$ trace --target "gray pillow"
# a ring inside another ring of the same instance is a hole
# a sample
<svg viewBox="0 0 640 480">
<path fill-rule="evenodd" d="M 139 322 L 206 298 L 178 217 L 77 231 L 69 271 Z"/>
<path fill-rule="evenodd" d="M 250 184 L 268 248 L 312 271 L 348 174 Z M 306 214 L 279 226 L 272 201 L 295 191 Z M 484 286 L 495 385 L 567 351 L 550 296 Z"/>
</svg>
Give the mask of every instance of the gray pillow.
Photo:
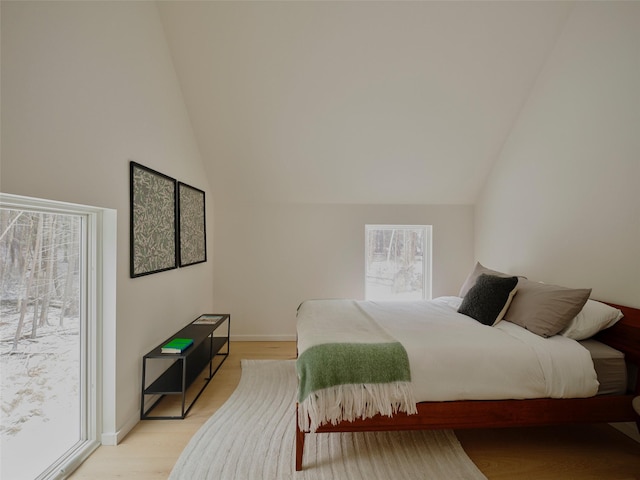
<svg viewBox="0 0 640 480">
<path fill-rule="evenodd" d="M 485 274 L 504 278 L 511 277 L 511 275 L 504 273 L 492 270 L 485 267 L 477 261 L 473 271 L 469 274 L 462 286 L 458 296 L 461 297 L 465 297 L 468 292 L 475 284 L 477 279 L 481 274 Z"/>
<path fill-rule="evenodd" d="M 504 319 L 520 326 L 543 337 L 549 337 L 557 334 L 569 325 L 572 320 L 582 309 L 591 294 L 591 289 L 571 289 L 559 286 L 530 281 L 520 278 L 518 285 L 518 292 L 505 314 Z"/>
<path fill-rule="evenodd" d="M 518 278 L 514 276 L 505 278 L 482 273 L 477 279 L 473 287 L 470 288 L 463 300 L 457 312 L 467 315 L 485 325 L 492 326 L 501 320 L 511 301 L 516 291 L 518 283 Z"/>
</svg>

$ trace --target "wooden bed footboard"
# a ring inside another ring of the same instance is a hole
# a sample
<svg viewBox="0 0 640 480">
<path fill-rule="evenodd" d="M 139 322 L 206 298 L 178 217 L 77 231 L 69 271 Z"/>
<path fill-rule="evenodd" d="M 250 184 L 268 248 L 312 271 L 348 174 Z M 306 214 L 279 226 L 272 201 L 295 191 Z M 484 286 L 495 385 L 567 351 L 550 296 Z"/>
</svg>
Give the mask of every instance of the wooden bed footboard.
<svg viewBox="0 0 640 480">
<path fill-rule="evenodd" d="M 400 413 L 390 417 L 378 415 L 371 418 L 340 422 L 336 425 L 322 425 L 314 433 L 414 430 L 443 429 L 495 428 L 590 423 L 635 422 L 640 432 L 640 417 L 633 408 L 631 400 L 640 395 L 640 309 L 610 304 L 621 310 L 625 316 L 614 326 L 598 334 L 595 338 L 623 352 L 628 363 L 635 365 L 637 371 L 635 387 L 624 395 L 606 395 L 575 399 L 559 399 L 495 400 L 489 401 L 481 400 L 438 402 L 423 402 L 417 404 L 418 413 L 414 416 Z M 299 427 L 298 417 L 299 413 L 296 404 L 296 471 L 302 471 L 305 437 L 309 432 L 302 431 Z"/>
<path fill-rule="evenodd" d="M 320 426 L 314 433 L 380 431 L 448 429 L 495 428 L 590 423 L 635 422 L 640 432 L 640 418 L 632 407 L 632 401 L 636 394 L 614 396 L 600 396 L 577 399 L 548 399 L 477 401 L 426 402 L 417 403 L 418 412 L 415 416 L 399 413 L 391 417 L 379 415 L 366 419 L 358 419 L 352 422 L 344 421 L 334 425 L 328 424 Z M 305 436 L 308 432 L 301 431 L 298 422 L 298 410 L 296 406 L 296 471 L 302 470 Z"/>
</svg>

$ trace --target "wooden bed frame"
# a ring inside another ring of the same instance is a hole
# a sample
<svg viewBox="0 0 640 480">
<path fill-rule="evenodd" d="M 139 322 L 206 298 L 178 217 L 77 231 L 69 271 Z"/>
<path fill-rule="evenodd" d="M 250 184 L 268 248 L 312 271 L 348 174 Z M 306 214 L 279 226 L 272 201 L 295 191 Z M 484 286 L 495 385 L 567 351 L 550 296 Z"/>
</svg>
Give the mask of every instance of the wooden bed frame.
<svg viewBox="0 0 640 480">
<path fill-rule="evenodd" d="M 599 333 L 594 338 L 624 353 L 627 363 L 635 365 L 637 369 L 635 391 L 629 391 L 623 395 L 607 395 L 573 399 L 554 399 L 548 398 L 521 400 L 422 402 L 417 404 L 418 414 L 412 415 L 400 413 L 390 417 L 378 415 L 371 418 L 340 422 L 336 425 L 326 424 L 319 427 L 315 433 L 376 431 L 515 427 L 586 423 L 635 422 L 640 432 L 640 417 L 632 407 L 632 399 L 640 395 L 640 309 L 622 306 L 608 303 L 624 312 L 624 317 L 612 327 Z M 300 430 L 298 419 L 298 409 L 296 404 L 296 471 L 302 470 L 305 436 L 308 432 Z"/>
</svg>

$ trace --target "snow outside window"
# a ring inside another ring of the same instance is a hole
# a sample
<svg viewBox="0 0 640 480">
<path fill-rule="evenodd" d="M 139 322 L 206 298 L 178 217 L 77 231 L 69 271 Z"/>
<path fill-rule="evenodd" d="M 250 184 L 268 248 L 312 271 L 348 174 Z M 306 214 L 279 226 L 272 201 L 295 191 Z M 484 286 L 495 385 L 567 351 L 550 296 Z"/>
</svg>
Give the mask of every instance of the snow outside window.
<svg viewBox="0 0 640 480">
<path fill-rule="evenodd" d="M 97 365 L 99 357 L 97 301 L 99 297 L 96 264 L 98 252 L 98 210 L 43 200 L 12 196 L 1 194 L 0 199 L 0 290 L 1 297 L 0 350 L 2 416 L 0 424 L 0 477 L 10 479 L 42 479 L 65 478 L 98 444 L 98 394 L 96 387 L 100 381 Z"/>
<path fill-rule="evenodd" d="M 367 300 L 422 300 L 431 298 L 431 237 L 432 227 L 428 225 L 414 225 L 410 226 L 390 225 L 366 225 L 365 266 L 366 270 L 365 281 L 365 295 Z"/>
</svg>

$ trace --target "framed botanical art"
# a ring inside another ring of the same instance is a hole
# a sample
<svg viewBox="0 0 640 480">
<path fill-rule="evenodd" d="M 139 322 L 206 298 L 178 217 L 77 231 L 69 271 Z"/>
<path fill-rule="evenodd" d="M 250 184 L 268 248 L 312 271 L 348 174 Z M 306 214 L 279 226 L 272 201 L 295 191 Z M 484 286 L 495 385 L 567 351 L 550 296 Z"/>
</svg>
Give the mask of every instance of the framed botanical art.
<svg viewBox="0 0 640 480">
<path fill-rule="evenodd" d="M 177 248 L 176 229 L 177 225 L 176 198 L 177 180 L 135 162 L 130 162 L 130 274 L 132 278 L 177 268 Z"/>
<path fill-rule="evenodd" d="M 178 258 L 179 266 L 182 267 L 207 261 L 206 242 L 205 197 L 205 192 L 201 190 L 181 182 L 178 182 L 178 245 L 179 251 Z"/>
</svg>

